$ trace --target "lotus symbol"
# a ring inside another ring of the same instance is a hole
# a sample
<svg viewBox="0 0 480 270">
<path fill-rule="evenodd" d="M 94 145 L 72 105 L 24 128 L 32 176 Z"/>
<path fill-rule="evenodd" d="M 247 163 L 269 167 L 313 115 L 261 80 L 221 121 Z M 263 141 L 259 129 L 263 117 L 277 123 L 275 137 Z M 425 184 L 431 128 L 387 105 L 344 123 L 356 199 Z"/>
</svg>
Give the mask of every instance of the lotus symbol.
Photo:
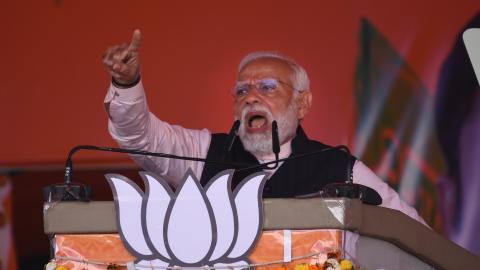
<svg viewBox="0 0 480 270">
<path fill-rule="evenodd" d="M 116 221 L 120 236 L 127 250 L 136 258 L 135 269 L 151 269 L 155 267 L 163 268 L 176 266 L 185 267 L 216 267 L 223 266 L 233 268 L 248 264 L 248 256 L 259 237 L 262 228 L 263 214 L 261 203 L 261 196 L 266 178 L 266 173 L 256 173 L 244 179 L 232 193 L 230 186 L 234 170 L 227 170 L 215 175 L 204 189 L 189 169 L 186 174 L 182 183 L 174 193 L 166 183 L 160 177 L 148 172 L 139 172 L 145 183 L 145 193 L 134 182 L 123 176 L 116 174 L 107 174 L 106 177 L 112 189 L 117 214 Z"/>
</svg>

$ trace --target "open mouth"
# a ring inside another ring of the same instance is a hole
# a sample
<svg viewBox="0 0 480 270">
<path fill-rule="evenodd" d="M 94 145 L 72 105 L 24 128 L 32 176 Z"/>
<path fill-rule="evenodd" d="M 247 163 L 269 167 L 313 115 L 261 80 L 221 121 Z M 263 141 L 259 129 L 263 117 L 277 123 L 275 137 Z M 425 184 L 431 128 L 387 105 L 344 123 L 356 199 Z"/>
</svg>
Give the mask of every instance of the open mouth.
<svg viewBox="0 0 480 270">
<path fill-rule="evenodd" d="M 268 127 L 268 122 L 267 118 L 265 114 L 261 112 L 251 112 L 246 115 L 247 130 L 251 132 L 262 131 Z"/>
</svg>

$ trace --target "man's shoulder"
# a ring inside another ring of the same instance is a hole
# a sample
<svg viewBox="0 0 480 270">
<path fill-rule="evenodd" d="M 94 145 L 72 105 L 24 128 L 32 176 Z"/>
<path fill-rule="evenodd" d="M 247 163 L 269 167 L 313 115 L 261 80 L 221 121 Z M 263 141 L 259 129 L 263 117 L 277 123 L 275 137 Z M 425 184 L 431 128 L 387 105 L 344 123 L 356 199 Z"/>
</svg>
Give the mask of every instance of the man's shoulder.
<svg viewBox="0 0 480 270">
<path fill-rule="evenodd" d="M 325 151 L 328 156 L 344 156 L 347 151 L 350 155 L 353 163 L 357 158 L 355 156 L 351 155 L 349 150 L 346 146 L 342 145 L 333 146 L 319 141 L 308 138 L 302 128 L 297 131 L 297 138 L 299 139 L 294 139 L 293 142 L 294 151 L 298 153 L 305 153 L 319 151 L 323 152 Z"/>
<path fill-rule="evenodd" d="M 316 140 L 313 140 L 308 137 L 305 132 L 301 126 L 299 126 L 297 130 L 296 135 L 292 142 L 292 147 L 303 151 L 321 150 L 323 149 L 332 148 L 332 146 L 328 145 Z"/>
<path fill-rule="evenodd" d="M 310 146 L 308 147 L 314 147 L 315 149 L 319 148 L 320 149 L 328 148 L 332 148 L 333 146 L 326 144 L 317 140 L 309 139 L 305 142 Z"/>
</svg>

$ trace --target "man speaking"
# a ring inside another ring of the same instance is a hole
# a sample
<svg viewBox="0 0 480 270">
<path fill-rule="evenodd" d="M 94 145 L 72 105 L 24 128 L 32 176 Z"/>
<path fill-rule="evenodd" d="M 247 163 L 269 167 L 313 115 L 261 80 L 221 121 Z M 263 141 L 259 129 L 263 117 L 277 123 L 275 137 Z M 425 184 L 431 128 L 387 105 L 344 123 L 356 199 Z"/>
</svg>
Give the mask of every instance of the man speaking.
<svg viewBox="0 0 480 270">
<path fill-rule="evenodd" d="M 312 101 L 309 79 L 305 70 L 294 61 L 278 54 L 267 52 L 254 52 L 244 57 L 237 70 L 237 79 L 231 92 L 234 100 L 234 119 L 240 121 L 237 138 L 228 148 L 230 137 L 226 134 L 213 134 L 206 130 L 192 130 L 163 122 L 149 111 L 143 86 L 141 81 L 139 52 L 141 40 L 141 32 L 135 29 L 130 44 L 118 45 L 107 49 L 103 57 L 103 62 L 112 76 L 112 82 L 105 99 L 105 105 L 109 118 L 109 130 L 112 137 L 123 147 L 170 154 L 203 158 L 212 160 L 255 165 L 275 160 L 275 155 L 272 150 L 272 122 L 277 121 L 280 146 L 279 158 L 284 158 L 314 151 L 331 148 L 319 142 L 308 139 L 300 124 L 310 109 Z M 286 161 L 273 170 L 266 170 L 271 173 L 265 186 L 263 196 L 278 198 L 292 197 L 317 192 L 326 185 L 335 182 L 343 182 L 347 180 L 347 168 L 352 165 L 353 182 L 373 188 L 380 193 L 383 201 L 382 206 L 399 210 L 424 223 L 415 210 L 400 199 L 397 193 L 379 178 L 360 161 L 353 157 L 346 157 L 345 152 L 338 150 L 329 150 L 316 155 Z M 215 174 L 231 166 L 135 155 L 131 156 L 140 166 L 161 176 L 175 187 L 181 180 L 189 167 L 204 186 Z M 245 170 L 234 174 L 232 181 L 233 188 L 246 176 L 256 171 Z"/>
</svg>

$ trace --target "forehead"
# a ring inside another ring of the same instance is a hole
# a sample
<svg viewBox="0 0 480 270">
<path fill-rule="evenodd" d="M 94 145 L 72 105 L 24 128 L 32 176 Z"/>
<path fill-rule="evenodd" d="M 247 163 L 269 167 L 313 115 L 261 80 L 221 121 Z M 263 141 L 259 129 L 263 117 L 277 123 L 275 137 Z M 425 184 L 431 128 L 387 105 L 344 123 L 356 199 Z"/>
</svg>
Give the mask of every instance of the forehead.
<svg viewBox="0 0 480 270">
<path fill-rule="evenodd" d="M 294 72 L 294 71 L 289 64 L 282 60 L 274 58 L 261 58 L 252 61 L 245 65 L 242 70 L 238 73 L 237 80 L 241 81 L 246 80 L 252 80 L 270 77 L 290 82 L 290 79 Z"/>
</svg>

